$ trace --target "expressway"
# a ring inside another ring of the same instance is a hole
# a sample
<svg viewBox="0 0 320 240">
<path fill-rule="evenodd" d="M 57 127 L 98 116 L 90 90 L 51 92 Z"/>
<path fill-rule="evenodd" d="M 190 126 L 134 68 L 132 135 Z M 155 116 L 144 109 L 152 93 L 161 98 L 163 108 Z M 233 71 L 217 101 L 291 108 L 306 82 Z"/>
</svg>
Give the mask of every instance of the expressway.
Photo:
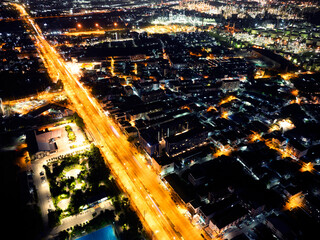
<svg viewBox="0 0 320 240">
<path fill-rule="evenodd" d="M 184 239 L 199 240 L 204 238 L 201 234 L 201 230 L 191 224 L 190 222 L 182 213 L 186 211 L 184 206 L 177 206 L 171 198 L 170 193 L 162 185 L 158 175 L 153 171 L 147 163 L 144 156 L 138 153 L 134 147 L 129 143 L 113 121 L 105 115 L 99 104 L 82 85 L 75 76 L 73 76 L 67 68 L 65 62 L 50 44 L 44 38 L 39 27 L 24 9 L 22 5 L 13 4 L 18 10 L 26 23 L 28 29 L 32 32 L 36 42 L 35 44 L 40 54 L 47 63 L 48 71 L 54 73 L 54 76 L 59 75 L 64 84 L 65 91 L 77 112 L 84 120 L 86 127 L 99 146 L 105 158 L 106 163 L 111 170 L 117 182 L 122 189 L 128 196 L 133 207 L 136 211 L 144 227 L 153 239 Z"/>
</svg>

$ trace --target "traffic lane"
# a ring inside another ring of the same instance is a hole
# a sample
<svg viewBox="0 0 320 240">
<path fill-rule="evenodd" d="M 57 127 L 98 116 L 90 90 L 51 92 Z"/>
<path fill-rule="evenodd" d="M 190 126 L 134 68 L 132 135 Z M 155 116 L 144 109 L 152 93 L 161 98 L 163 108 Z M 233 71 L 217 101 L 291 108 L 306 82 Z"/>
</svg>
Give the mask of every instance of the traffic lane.
<svg viewBox="0 0 320 240">
<path fill-rule="evenodd" d="M 187 218 L 183 216 L 169 195 L 165 193 L 158 181 L 158 176 L 152 172 L 152 170 L 144 168 L 145 169 L 138 168 L 134 168 L 135 173 L 137 178 L 140 178 L 143 183 L 142 183 L 146 189 L 153 189 L 149 192 L 155 200 L 156 204 L 162 209 L 165 215 L 168 219 L 170 225 L 174 225 L 176 230 L 181 233 L 187 236 L 191 239 L 196 239 L 200 236 L 198 231 L 192 231 L 193 226 Z M 150 176 L 144 176 L 141 174 L 150 171 Z M 142 173 L 138 171 L 145 171 Z M 134 164 L 134 162 L 131 163 Z"/>
</svg>

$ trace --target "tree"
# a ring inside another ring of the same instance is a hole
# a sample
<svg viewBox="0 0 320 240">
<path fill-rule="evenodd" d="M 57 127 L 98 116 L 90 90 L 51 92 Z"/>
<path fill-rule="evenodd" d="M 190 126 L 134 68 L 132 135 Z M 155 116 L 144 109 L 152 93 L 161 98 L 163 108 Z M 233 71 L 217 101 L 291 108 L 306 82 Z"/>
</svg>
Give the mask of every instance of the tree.
<svg viewBox="0 0 320 240">
<path fill-rule="evenodd" d="M 80 206 L 85 205 L 87 202 L 87 198 L 86 194 L 83 193 L 82 190 L 78 190 L 76 191 L 75 191 L 71 198 L 69 206 L 70 212 L 76 213 L 80 212 L 79 211 Z"/>
<path fill-rule="evenodd" d="M 54 211 L 53 210 L 49 210 L 48 217 L 48 223 L 51 228 L 52 228 L 60 224 L 60 216 L 62 212 L 62 210 L 60 209 L 58 209 Z"/>
<path fill-rule="evenodd" d="M 83 128 L 85 127 L 83 126 L 85 126 L 82 118 L 76 113 L 75 112 L 73 116 L 75 123 L 76 123 L 78 127 Z"/>
<path fill-rule="evenodd" d="M 58 239 L 60 240 L 64 240 L 69 239 L 69 235 L 67 231 L 66 230 L 64 231 L 59 232 Z"/>
<path fill-rule="evenodd" d="M 100 152 L 99 148 L 98 148 L 93 145 L 92 145 L 90 151 L 88 155 L 88 161 L 90 169 L 90 173 L 88 177 L 88 181 L 92 184 L 98 184 L 102 181 L 107 182 L 109 177 L 110 171 L 106 166 L 104 159 Z"/>
</svg>

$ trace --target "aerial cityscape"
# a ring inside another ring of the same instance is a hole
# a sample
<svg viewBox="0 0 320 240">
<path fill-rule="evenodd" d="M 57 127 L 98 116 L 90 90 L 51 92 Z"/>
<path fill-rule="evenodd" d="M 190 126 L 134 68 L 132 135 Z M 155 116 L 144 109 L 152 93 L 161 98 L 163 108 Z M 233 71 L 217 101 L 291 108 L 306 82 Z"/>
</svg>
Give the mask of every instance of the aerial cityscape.
<svg viewBox="0 0 320 240">
<path fill-rule="evenodd" d="M 3 235 L 9 239 L 150 240 L 208 240 L 212 239 L 245 240 L 292 240 L 317 239 L 320 222 L 320 0 L 174 0 L 4 0 L 0 4 L 0 158 L 2 165 L 2 186 L 4 226 Z"/>
</svg>

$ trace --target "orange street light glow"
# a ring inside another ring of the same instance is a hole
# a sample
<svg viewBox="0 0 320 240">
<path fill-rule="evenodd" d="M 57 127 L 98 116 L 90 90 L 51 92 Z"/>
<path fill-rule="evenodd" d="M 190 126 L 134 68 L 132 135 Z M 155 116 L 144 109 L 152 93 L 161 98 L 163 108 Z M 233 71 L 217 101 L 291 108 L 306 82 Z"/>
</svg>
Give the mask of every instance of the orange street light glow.
<svg viewBox="0 0 320 240">
<path fill-rule="evenodd" d="M 302 172 L 307 172 L 305 171 L 312 172 L 314 171 L 314 164 L 311 162 L 307 163 L 303 163 L 303 164 L 300 170 Z"/>
<path fill-rule="evenodd" d="M 304 196 L 302 193 L 303 192 L 300 192 L 290 197 L 289 198 L 285 205 L 285 210 L 289 210 L 292 211 L 294 209 L 300 207 L 298 208 L 303 208 L 304 206 L 305 201 Z"/>
<path fill-rule="evenodd" d="M 253 130 L 251 135 L 249 135 L 249 141 L 252 143 L 258 141 L 263 141 L 263 139 L 260 134 L 259 135 L 256 131 L 255 133 Z"/>
<path fill-rule="evenodd" d="M 286 74 L 281 74 L 281 76 L 285 81 L 286 79 L 286 81 L 291 79 L 297 77 L 297 75 L 292 73 L 284 73 Z"/>
<path fill-rule="evenodd" d="M 232 101 L 238 99 L 234 96 L 233 95 L 229 96 L 225 98 L 220 101 L 219 105 L 223 105 L 224 104 Z"/>
<path fill-rule="evenodd" d="M 222 111 L 221 116 L 221 118 L 228 119 L 228 117 L 229 115 L 227 111 Z"/>
<path fill-rule="evenodd" d="M 296 127 L 295 126 L 292 121 L 288 118 L 286 119 L 277 120 L 274 124 L 273 123 L 270 127 L 268 131 L 270 132 L 268 133 L 275 131 L 281 130 L 282 129 L 283 131 L 287 131 L 292 129 Z"/>
<path fill-rule="evenodd" d="M 223 155 L 228 156 L 230 155 L 233 150 L 233 148 L 229 145 L 225 145 L 227 146 L 222 146 L 219 148 L 217 150 L 214 154 L 214 157 L 218 157 Z"/>
<path fill-rule="evenodd" d="M 207 112 L 211 111 L 212 110 L 218 111 L 217 110 L 214 106 L 210 106 L 209 108 L 208 106 Z"/>
<path fill-rule="evenodd" d="M 291 94 L 294 96 L 298 96 L 299 92 L 299 90 L 295 89 L 291 91 Z"/>
<path fill-rule="evenodd" d="M 271 133 L 271 132 L 280 130 L 280 127 L 276 124 L 274 124 L 270 126 L 268 132 Z"/>
<path fill-rule="evenodd" d="M 186 109 L 190 111 L 191 111 L 190 107 L 187 105 L 185 105 L 180 108 L 182 109 Z"/>
</svg>

